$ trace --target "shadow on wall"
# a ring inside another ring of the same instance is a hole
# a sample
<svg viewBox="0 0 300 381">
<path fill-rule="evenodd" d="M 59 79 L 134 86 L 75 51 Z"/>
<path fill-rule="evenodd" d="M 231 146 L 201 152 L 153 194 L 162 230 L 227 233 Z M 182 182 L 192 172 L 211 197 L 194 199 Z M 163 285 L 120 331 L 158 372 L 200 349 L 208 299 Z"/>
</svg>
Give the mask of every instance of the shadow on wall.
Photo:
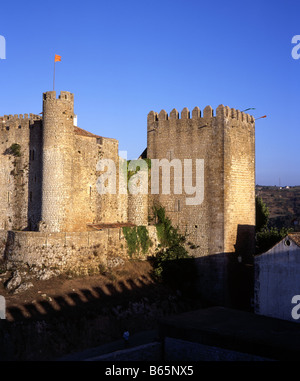
<svg viewBox="0 0 300 381">
<path fill-rule="evenodd" d="M 41 219 L 42 191 L 42 177 L 43 171 L 42 148 L 42 134 L 43 130 L 41 121 L 35 121 L 30 124 L 29 151 L 28 187 L 28 225 L 26 230 L 33 231 L 38 231 L 38 223 Z"/>
<path fill-rule="evenodd" d="M 138 279 L 129 278 L 121 281 L 112 281 L 100 286 L 95 286 L 89 289 L 83 287 L 67 294 L 61 295 L 45 295 L 43 299 L 26 303 L 20 307 L 7 306 L 7 320 L 0 320 L 0 360 L 39 360 L 55 358 L 69 353 L 115 340 L 120 338 L 125 326 L 134 333 L 140 330 L 153 329 L 158 319 L 164 316 L 198 308 L 202 306 L 219 305 L 248 310 L 251 308 L 250 301 L 253 291 L 253 282 L 252 265 L 246 262 L 238 262 L 238 252 L 234 253 L 221 253 L 195 259 L 198 275 L 196 287 L 199 294 L 196 299 L 186 295 L 179 297 L 169 289 L 153 282 L 144 275 Z M 238 229 L 240 233 L 237 240 L 237 246 L 242 257 L 249 253 L 244 252 L 248 246 L 244 241 L 253 230 L 252 226 L 247 227 L 243 226 Z"/>
<path fill-rule="evenodd" d="M 199 307 L 197 301 L 181 297 L 172 292 L 167 288 L 152 282 L 148 276 L 142 275 L 138 279 L 128 278 L 121 281 L 114 281 L 88 288 L 82 288 L 66 294 L 60 295 L 58 290 L 58 295 L 46 295 L 38 300 L 27 303 L 19 307 L 8 306 L 6 312 L 7 320 L 0 320 L 0 360 L 46 360 L 58 358 L 64 355 L 120 339 L 125 329 L 129 330 L 131 334 L 141 331 L 155 329 L 158 321 L 161 317 L 179 313 Z"/>
<path fill-rule="evenodd" d="M 235 252 L 229 252 L 213 254 L 203 257 L 199 257 L 195 259 L 198 274 L 198 278 L 196 286 L 198 292 L 202 300 L 211 305 L 216 305 L 246 310 L 252 310 L 253 289 L 254 287 L 253 260 L 255 245 L 255 226 L 247 225 L 239 225 L 237 231 L 237 237 L 235 247 Z"/>
</svg>

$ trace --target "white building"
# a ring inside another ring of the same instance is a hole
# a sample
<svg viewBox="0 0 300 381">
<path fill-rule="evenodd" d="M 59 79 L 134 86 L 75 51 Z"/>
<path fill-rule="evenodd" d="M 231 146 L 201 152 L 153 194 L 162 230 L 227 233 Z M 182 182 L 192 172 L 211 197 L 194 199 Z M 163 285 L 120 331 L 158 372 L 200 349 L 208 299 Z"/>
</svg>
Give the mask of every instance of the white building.
<svg viewBox="0 0 300 381">
<path fill-rule="evenodd" d="M 300 233 L 292 233 L 287 236 L 272 248 L 268 251 L 255 257 L 254 282 L 254 311 L 258 314 L 300 323 L 300 303 L 298 309 L 295 300 L 300 299 Z M 292 304 L 292 300 L 295 295 L 299 295 L 299 298 L 295 298 Z M 291 316 L 294 308 L 293 317 Z"/>
</svg>

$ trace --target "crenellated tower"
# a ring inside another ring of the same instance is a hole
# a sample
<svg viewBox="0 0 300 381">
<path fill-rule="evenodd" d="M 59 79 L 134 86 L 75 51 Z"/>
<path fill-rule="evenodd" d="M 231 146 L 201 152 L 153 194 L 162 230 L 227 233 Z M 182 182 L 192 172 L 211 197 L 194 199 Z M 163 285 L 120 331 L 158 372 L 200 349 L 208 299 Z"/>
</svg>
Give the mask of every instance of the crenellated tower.
<svg viewBox="0 0 300 381">
<path fill-rule="evenodd" d="M 53 232 L 66 231 L 72 229 L 72 221 L 71 217 L 72 207 L 72 166 L 74 146 L 74 96 L 71 92 L 62 91 L 57 99 L 55 91 L 50 91 L 43 94 L 43 133 L 42 178 L 42 201 L 40 230 Z"/>
<path fill-rule="evenodd" d="M 159 174 L 159 194 L 151 194 L 149 200 L 149 214 L 153 204 L 158 202 L 163 205 L 174 226 L 177 226 L 191 244 L 190 252 L 197 257 L 201 274 L 199 278 L 202 284 L 201 289 L 206 290 L 211 300 L 218 302 L 226 300 L 231 276 L 229 269 L 233 265 L 249 260 L 254 252 L 255 206 L 255 121 L 254 117 L 238 110 L 221 105 L 214 111 L 211 106 L 206 106 L 202 113 L 198 106 L 194 108 L 191 114 L 187 108 L 182 109 L 181 117 L 175 108 L 168 114 L 164 109 L 158 113 L 152 111 L 148 114 L 147 149 L 147 157 L 151 159 L 167 159 L 171 164 L 170 189 L 170 194 L 164 194 L 162 187 L 162 169 Z M 191 190 L 197 188 L 199 195 L 198 202 L 191 202 Z M 191 173 L 185 171 L 184 162 L 193 164 Z M 174 191 L 175 182 L 182 185 L 182 192 Z M 184 184 L 190 184 L 189 189 Z M 180 172 L 176 166 L 182 168 Z M 197 159 L 199 165 L 197 170 Z M 183 177 L 178 180 L 179 175 Z"/>
</svg>

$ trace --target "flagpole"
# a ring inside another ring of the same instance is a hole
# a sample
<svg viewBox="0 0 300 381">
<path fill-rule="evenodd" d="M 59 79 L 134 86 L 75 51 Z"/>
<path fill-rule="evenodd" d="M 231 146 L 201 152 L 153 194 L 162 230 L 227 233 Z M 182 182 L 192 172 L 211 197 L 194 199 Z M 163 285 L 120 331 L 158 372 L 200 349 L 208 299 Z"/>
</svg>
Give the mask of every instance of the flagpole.
<svg viewBox="0 0 300 381">
<path fill-rule="evenodd" d="M 53 80 L 53 91 L 55 91 L 55 73 L 56 63 L 57 61 L 61 61 L 61 56 L 55 54 L 54 61 L 54 65 Z"/>
<path fill-rule="evenodd" d="M 55 59 L 54 61 L 54 69 L 53 82 L 53 91 L 55 91 Z"/>
</svg>

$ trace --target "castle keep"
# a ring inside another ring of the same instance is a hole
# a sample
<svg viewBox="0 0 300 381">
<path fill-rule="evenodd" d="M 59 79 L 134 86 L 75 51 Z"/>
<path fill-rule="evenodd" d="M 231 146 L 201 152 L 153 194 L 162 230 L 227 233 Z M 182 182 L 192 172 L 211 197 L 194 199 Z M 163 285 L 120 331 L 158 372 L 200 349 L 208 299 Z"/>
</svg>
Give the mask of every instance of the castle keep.
<svg viewBox="0 0 300 381">
<path fill-rule="evenodd" d="M 152 111 L 147 116 L 147 159 L 168 160 L 170 173 L 170 194 L 162 191 L 162 170 L 156 180 L 160 186 L 158 192 L 150 192 L 154 179 L 149 175 L 149 194 L 134 194 L 119 192 L 120 183 L 117 178 L 115 194 L 100 194 L 97 190 L 97 182 L 103 171 L 96 166 L 100 159 L 110 159 L 115 163 L 118 174 L 120 162 L 117 140 L 96 135 L 76 126 L 74 110 L 74 95 L 63 90 L 57 98 L 55 91 L 43 93 L 43 112 L 39 115 L 6 115 L 0 118 L 1 127 L 0 134 L 1 147 L 0 164 L 0 224 L 3 255 L 15 261 L 34 263 L 42 258 L 42 265 L 53 265 L 60 261 L 65 264 L 71 249 L 67 253 L 62 247 L 73 248 L 90 247 L 91 242 L 102 250 L 101 258 L 114 248 L 114 254 L 124 251 L 124 237 L 120 228 L 104 231 L 106 225 L 111 224 L 118 226 L 132 224 L 146 226 L 155 241 L 152 218 L 153 205 L 159 204 L 164 207 L 173 224 L 187 237 L 189 251 L 200 261 L 202 289 L 205 285 L 214 294 L 226 299 L 224 283 L 228 283 L 229 267 L 233 257 L 236 262 L 238 256 L 244 258 L 253 254 L 255 215 L 255 121 L 253 117 L 237 110 L 221 105 L 214 112 L 209 105 L 202 112 L 196 106 L 191 114 L 187 108 L 182 109 L 181 116 L 174 108 L 169 115 L 163 110 L 159 113 Z M 202 188 L 200 200 L 197 204 L 186 200 L 194 197 L 186 188 L 193 189 L 198 185 Z M 54 250 L 41 252 L 40 247 L 49 248 L 49 241 L 56 245 Z M 175 171 L 177 163 L 182 163 L 182 177 Z M 191 175 L 185 171 L 184 163 L 190 163 L 192 170 Z M 181 185 L 182 192 L 173 191 L 175 183 Z M 198 177 L 197 164 L 202 171 Z"/>
<path fill-rule="evenodd" d="M 57 99 L 54 90 L 43 94 L 43 111 L 42 116 L 32 115 L 11 115 L 0 118 L 2 151 L 1 160 L 1 213 L 0 228 L 7 230 L 28 230 L 53 232 L 72 231 L 86 231 L 88 224 L 123 222 L 127 221 L 127 197 L 122 195 L 98 194 L 95 184 L 100 173 L 96 171 L 97 163 L 102 157 L 113 159 L 118 164 L 118 140 L 101 137 L 90 133 L 74 125 L 74 97 L 72 93 L 62 91 Z M 20 148 L 17 153 L 13 151 L 14 146 Z"/>
<path fill-rule="evenodd" d="M 191 117 L 188 108 L 183 109 L 180 118 L 177 110 L 173 109 L 169 115 L 163 110 L 158 114 L 152 111 L 148 115 L 148 130 L 147 157 L 151 159 L 161 159 L 166 158 L 171 161 L 178 158 L 182 163 L 188 159 L 192 160 L 193 166 L 193 178 L 191 182 L 196 183 L 196 159 L 203 159 L 204 172 L 200 172 L 203 191 L 201 202 L 195 205 L 189 205 L 187 199 L 191 196 L 185 193 L 166 195 L 161 191 L 157 195 L 152 194 L 150 205 L 157 202 L 164 206 L 174 225 L 179 227 L 182 233 L 187 233 L 188 239 L 200 248 L 199 256 L 222 253 L 230 253 L 236 250 L 238 234 L 242 231 L 247 234 L 251 232 L 255 224 L 255 142 L 254 117 L 234 109 L 220 105 L 213 116 L 212 107 L 208 106 L 203 110 L 202 116 L 199 107 L 194 107 Z M 171 179 L 171 192 L 174 188 L 174 175 Z M 183 174 L 184 181 L 188 182 L 184 173 Z M 245 239 L 245 244 L 249 241 L 249 237 Z"/>
<path fill-rule="evenodd" d="M 202 114 L 198 107 L 194 108 L 191 115 L 187 108 L 183 108 L 180 118 L 177 110 L 173 109 L 169 116 L 164 109 L 159 114 L 152 111 L 148 114 L 147 129 L 147 158 L 161 159 L 166 158 L 171 161 L 178 158 L 182 162 L 188 159 L 192 159 L 193 167 L 192 179 L 187 179 L 184 174 L 184 181 L 190 180 L 193 184 L 197 183 L 195 163 L 197 159 L 202 159 L 203 170 L 200 174 L 200 182 L 203 188 L 201 203 L 196 205 L 188 205 L 187 199 L 191 196 L 185 193 L 165 195 L 160 188 L 159 194 L 150 194 L 149 199 L 149 214 L 153 204 L 158 203 L 164 206 L 167 214 L 173 222 L 193 245 L 192 254 L 197 257 L 199 272 L 199 288 L 204 295 L 209 295 L 212 300 L 219 302 L 229 301 L 231 292 L 228 288 L 235 289 L 242 286 L 236 278 L 236 263 L 240 260 L 249 263 L 254 252 L 255 223 L 255 121 L 253 117 L 237 110 L 221 105 L 216 110 L 215 114 L 210 106 L 205 107 Z M 174 176 L 171 176 L 171 193 L 174 188 Z"/>
</svg>

